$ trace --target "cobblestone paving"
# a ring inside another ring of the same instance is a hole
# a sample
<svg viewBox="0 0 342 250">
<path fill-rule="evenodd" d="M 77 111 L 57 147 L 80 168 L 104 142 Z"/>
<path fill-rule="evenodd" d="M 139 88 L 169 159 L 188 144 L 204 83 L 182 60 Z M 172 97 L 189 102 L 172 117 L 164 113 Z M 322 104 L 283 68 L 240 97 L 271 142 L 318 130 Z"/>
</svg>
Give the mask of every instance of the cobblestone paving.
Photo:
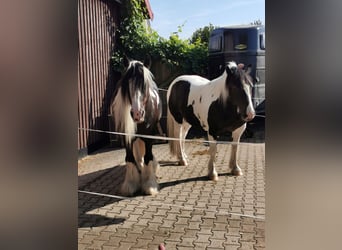
<svg viewBox="0 0 342 250">
<path fill-rule="evenodd" d="M 265 143 L 259 143 L 241 144 L 239 154 L 239 164 L 243 171 L 244 176 L 234 177 L 228 173 L 228 164 L 230 153 L 230 145 L 219 144 L 216 160 L 216 167 L 220 179 L 216 182 L 207 180 L 208 147 L 198 143 L 186 143 L 186 151 L 189 157 L 189 167 L 176 165 L 175 158 L 170 156 L 167 144 L 154 145 L 153 151 L 160 163 L 160 169 L 158 173 L 160 188 L 159 194 L 152 196 L 145 196 L 139 195 L 130 199 L 120 199 L 83 193 L 79 193 L 78 197 L 79 201 L 78 249 L 158 249 L 159 244 L 164 244 L 167 250 L 180 249 L 265 249 Z M 79 161 L 79 189 L 104 194 L 117 195 L 124 176 L 124 150 L 112 150 L 85 157 Z"/>
</svg>

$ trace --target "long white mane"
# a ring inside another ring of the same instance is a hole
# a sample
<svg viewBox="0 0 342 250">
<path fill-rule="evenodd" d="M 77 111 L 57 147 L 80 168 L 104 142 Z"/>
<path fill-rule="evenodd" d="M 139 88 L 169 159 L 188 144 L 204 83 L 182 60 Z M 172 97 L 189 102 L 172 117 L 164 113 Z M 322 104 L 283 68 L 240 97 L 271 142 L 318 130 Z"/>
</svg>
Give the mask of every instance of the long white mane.
<svg viewBox="0 0 342 250">
<path fill-rule="evenodd" d="M 114 120 L 114 126 L 116 131 L 119 132 L 129 134 L 125 136 L 125 140 L 126 144 L 130 144 L 137 130 L 137 124 L 133 120 L 130 114 L 131 108 L 131 104 L 129 98 L 130 98 L 127 94 L 123 93 L 122 86 L 122 80 L 121 78 L 119 85 L 120 86 L 117 91 L 116 95 L 113 100 L 110 109 L 110 111 Z M 154 90 L 154 91 L 158 90 L 156 83 L 154 82 L 153 75 L 150 70 L 143 66 L 143 73 L 144 83 L 147 91 Z M 137 63 L 142 63 L 134 60 L 129 62 L 126 72 Z M 128 81 L 129 86 L 134 86 L 134 77 Z M 132 92 L 133 87 L 130 87 Z"/>
<path fill-rule="evenodd" d="M 122 88 L 120 87 L 115 97 L 113 102 L 112 102 L 110 110 L 114 121 L 114 125 L 116 132 L 126 133 L 131 135 L 126 135 L 125 136 L 125 140 L 127 144 L 130 144 L 132 139 L 132 134 L 135 134 L 137 128 L 130 114 L 131 106 L 131 105 L 128 98 L 123 96 L 122 92 Z"/>
</svg>

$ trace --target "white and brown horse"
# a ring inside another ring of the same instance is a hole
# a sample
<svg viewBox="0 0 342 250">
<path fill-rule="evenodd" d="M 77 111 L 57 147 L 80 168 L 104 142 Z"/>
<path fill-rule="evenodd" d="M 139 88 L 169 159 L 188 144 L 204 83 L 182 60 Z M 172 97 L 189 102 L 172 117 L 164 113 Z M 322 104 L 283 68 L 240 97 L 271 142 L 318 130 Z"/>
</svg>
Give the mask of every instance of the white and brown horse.
<svg viewBox="0 0 342 250">
<path fill-rule="evenodd" d="M 242 175 L 242 172 L 237 162 L 237 157 L 238 143 L 242 134 L 246 127 L 246 122 L 252 120 L 256 114 L 251 99 L 251 94 L 253 81 L 250 75 L 250 66 L 246 68 L 243 64 L 237 64 L 234 62 L 229 62 L 222 75 L 211 81 L 205 78 L 194 75 L 185 75 L 177 77 L 171 84 L 167 93 L 168 110 L 167 119 L 168 134 L 170 137 L 179 138 L 179 141 L 169 141 L 171 153 L 177 156 L 181 165 L 187 165 L 188 163 L 184 148 L 184 140 L 191 126 L 199 128 L 207 132 L 209 141 L 217 140 L 218 136 L 228 132 L 232 132 L 233 143 L 229 167 L 233 175 Z M 215 169 L 214 162 L 216 151 L 216 143 L 210 143 L 210 159 L 208 165 L 208 177 L 213 180 L 218 180 L 218 175 Z"/>
<path fill-rule="evenodd" d="M 134 134 L 140 134 L 151 135 L 156 134 L 157 128 L 162 112 L 162 105 L 157 86 L 153 79 L 153 75 L 149 70 L 149 62 L 142 62 L 125 58 L 125 65 L 126 69 L 119 83 L 115 94 L 111 104 L 111 112 L 113 116 L 116 131 L 126 133 L 125 137 L 126 155 L 125 159 L 126 163 L 126 170 L 125 179 L 121 187 L 121 194 L 130 196 L 141 190 L 144 194 L 154 194 L 158 192 L 158 185 L 156 176 L 156 172 L 159 166 L 157 161 L 152 153 L 152 140 L 150 139 L 136 137 Z"/>
</svg>

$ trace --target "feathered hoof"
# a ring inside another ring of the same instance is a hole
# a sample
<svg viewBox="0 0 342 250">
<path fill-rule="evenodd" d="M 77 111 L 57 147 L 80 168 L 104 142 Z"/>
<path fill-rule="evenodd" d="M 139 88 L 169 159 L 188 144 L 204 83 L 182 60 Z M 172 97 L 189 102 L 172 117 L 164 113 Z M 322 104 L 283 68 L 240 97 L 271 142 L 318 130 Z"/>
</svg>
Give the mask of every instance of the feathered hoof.
<svg viewBox="0 0 342 250">
<path fill-rule="evenodd" d="M 157 161 L 150 161 L 143 169 L 142 173 L 141 184 L 141 189 L 143 193 L 149 195 L 153 195 L 158 193 L 158 186 L 157 179 L 155 174 L 156 166 L 158 165 Z"/>
<path fill-rule="evenodd" d="M 123 183 L 122 187 L 121 185 L 120 194 L 123 196 L 133 196 L 135 192 L 136 193 L 138 188 L 134 185 L 131 185 L 127 183 Z"/>
<path fill-rule="evenodd" d="M 158 188 L 156 187 L 145 187 L 144 186 L 143 191 L 146 195 L 155 195 L 159 193 Z"/>
<path fill-rule="evenodd" d="M 235 176 L 242 176 L 243 174 L 242 170 L 238 167 L 234 167 L 231 172 L 232 175 Z"/>
<path fill-rule="evenodd" d="M 140 184 L 141 180 L 140 175 L 134 163 L 128 162 L 126 164 L 126 171 L 125 178 L 120 190 L 121 195 L 126 196 L 132 196 L 140 189 L 141 183 Z"/>
</svg>

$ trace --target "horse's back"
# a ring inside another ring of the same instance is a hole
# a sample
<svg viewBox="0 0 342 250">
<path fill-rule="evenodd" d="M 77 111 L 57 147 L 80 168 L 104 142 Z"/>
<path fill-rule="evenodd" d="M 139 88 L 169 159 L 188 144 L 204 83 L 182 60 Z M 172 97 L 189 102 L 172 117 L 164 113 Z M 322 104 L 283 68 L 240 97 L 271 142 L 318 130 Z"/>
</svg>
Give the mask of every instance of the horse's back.
<svg viewBox="0 0 342 250">
<path fill-rule="evenodd" d="M 202 87 L 210 82 L 209 80 L 203 77 L 196 75 L 181 75 L 174 79 L 170 85 L 167 92 L 167 100 L 169 100 L 171 92 L 172 92 L 178 96 L 179 96 L 179 99 L 183 99 L 188 97 L 189 92 L 191 87 L 192 88 L 198 86 L 202 86 Z"/>
<path fill-rule="evenodd" d="M 176 83 L 181 81 L 188 82 L 189 82 L 190 85 L 204 85 L 210 82 L 208 79 L 197 75 L 182 75 L 180 76 L 179 76 L 171 83 L 170 88 Z"/>
</svg>

